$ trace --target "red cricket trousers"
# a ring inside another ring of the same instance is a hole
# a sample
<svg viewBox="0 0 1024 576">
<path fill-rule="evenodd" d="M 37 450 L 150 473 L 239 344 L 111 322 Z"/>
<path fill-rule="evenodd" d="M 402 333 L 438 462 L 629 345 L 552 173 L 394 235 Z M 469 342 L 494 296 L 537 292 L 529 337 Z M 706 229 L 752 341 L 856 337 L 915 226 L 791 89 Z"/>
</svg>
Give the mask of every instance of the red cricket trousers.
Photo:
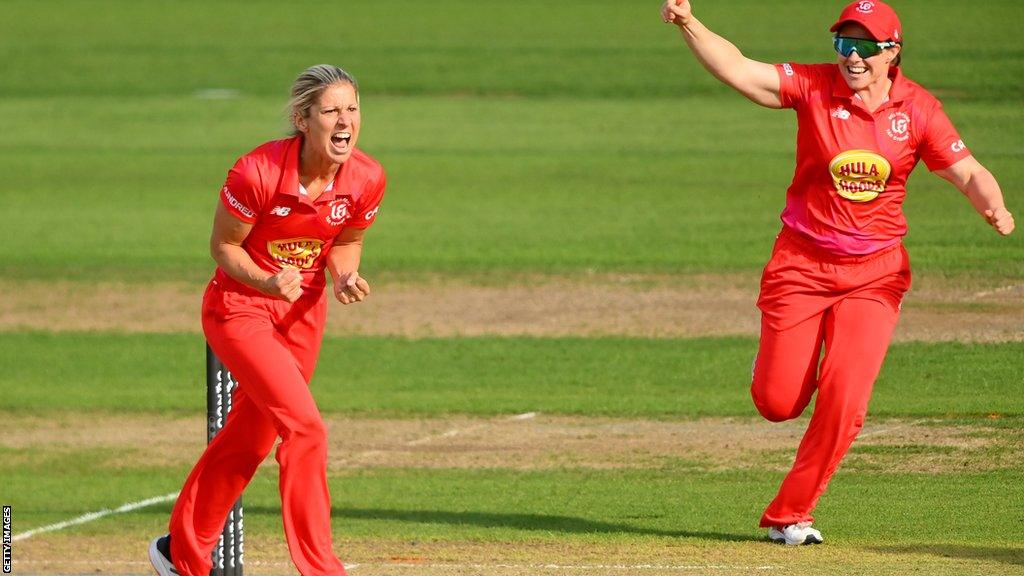
<svg viewBox="0 0 1024 576">
<path fill-rule="evenodd" d="M 169 524 L 172 560 L 182 576 L 208 576 L 211 566 L 211 554 L 223 528 L 227 514 L 280 436 L 276 457 L 280 465 L 279 485 L 284 528 L 291 557 L 302 576 L 345 575 L 343 563 L 333 554 L 330 499 L 326 477 L 327 431 L 308 386 L 317 360 L 328 306 L 324 293 L 303 295 L 296 303 L 290 303 L 249 292 L 243 293 L 212 281 L 204 296 L 202 322 L 208 344 L 239 382 L 226 423 L 196 463 L 178 497 Z"/>
<path fill-rule="evenodd" d="M 908 255 L 901 243 L 866 256 L 841 256 L 829 253 L 785 226 L 774 246 L 772 257 L 763 272 L 758 306 L 762 312 L 761 338 L 753 372 L 751 393 L 757 409 L 767 420 L 778 422 L 799 417 L 817 390 L 813 415 L 797 451 L 794 464 L 759 522 L 762 527 L 781 526 L 814 520 L 811 514 L 837 467 L 861 429 L 872 390 L 897 322 L 902 299 L 911 283 Z"/>
</svg>

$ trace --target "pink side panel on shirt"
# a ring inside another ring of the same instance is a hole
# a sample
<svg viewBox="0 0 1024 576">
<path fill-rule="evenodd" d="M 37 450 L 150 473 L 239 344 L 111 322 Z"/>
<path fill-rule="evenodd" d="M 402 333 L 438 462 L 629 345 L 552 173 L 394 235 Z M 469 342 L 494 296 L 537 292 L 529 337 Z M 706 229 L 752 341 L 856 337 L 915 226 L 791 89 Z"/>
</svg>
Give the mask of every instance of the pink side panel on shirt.
<svg viewBox="0 0 1024 576">
<path fill-rule="evenodd" d="M 786 225 L 830 252 L 852 255 L 870 254 L 898 243 L 906 232 L 906 223 L 901 209 L 907 177 L 918 160 L 923 160 L 930 170 L 944 169 L 970 154 L 936 98 L 896 70 L 894 74 L 893 102 L 873 113 L 874 122 L 866 118 L 834 64 L 805 64 L 787 63 L 775 65 L 780 81 L 780 101 L 783 107 L 796 109 L 798 119 L 797 164 L 781 218 Z M 838 153 L 850 150 L 863 150 L 886 157 L 892 168 L 885 190 L 879 198 L 856 204 L 836 194 L 828 166 Z M 909 123 L 914 133 L 910 141 L 887 134 L 890 115 L 911 116 Z"/>
</svg>

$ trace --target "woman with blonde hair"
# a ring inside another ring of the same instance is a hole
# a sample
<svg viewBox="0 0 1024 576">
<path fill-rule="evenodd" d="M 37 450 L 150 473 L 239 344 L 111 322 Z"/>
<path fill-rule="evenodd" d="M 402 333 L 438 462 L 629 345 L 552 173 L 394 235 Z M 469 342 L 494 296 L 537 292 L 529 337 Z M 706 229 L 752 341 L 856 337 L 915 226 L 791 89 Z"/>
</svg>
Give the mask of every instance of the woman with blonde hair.
<svg viewBox="0 0 1024 576">
<path fill-rule="evenodd" d="M 210 251 L 218 267 L 204 295 L 201 322 L 209 345 L 239 382 L 226 423 L 196 463 L 179 495 L 169 522 L 169 533 L 152 541 L 149 554 L 158 575 L 209 576 L 212 551 L 220 536 L 226 516 L 278 438 L 279 486 L 284 527 L 291 558 L 302 576 L 339 576 L 346 572 L 333 550 L 330 499 L 326 474 L 327 431 L 309 388 L 320 347 L 327 312 L 326 273 L 332 277 L 335 298 L 343 304 L 361 302 L 371 291 L 358 272 L 364 230 L 374 222 L 386 186 L 381 164 L 356 148 L 361 126 L 358 89 L 355 79 L 336 66 L 318 65 L 305 70 L 294 83 L 290 105 L 294 135 L 264 144 L 240 158 L 229 172 L 214 217 Z"/>
</svg>

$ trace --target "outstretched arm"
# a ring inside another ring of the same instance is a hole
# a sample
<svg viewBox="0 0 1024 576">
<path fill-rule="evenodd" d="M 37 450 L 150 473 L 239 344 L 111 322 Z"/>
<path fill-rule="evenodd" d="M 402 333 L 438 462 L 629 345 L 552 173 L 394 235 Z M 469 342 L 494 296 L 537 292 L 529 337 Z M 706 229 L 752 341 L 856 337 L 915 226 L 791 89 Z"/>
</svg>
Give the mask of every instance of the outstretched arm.
<svg viewBox="0 0 1024 576">
<path fill-rule="evenodd" d="M 735 45 L 706 28 L 702 23 L 693 16 L 689 0 L 666 0 L 661 12 L 663 21 L 678 26 L 687 44 L 698 60 L 710 73 L 727 85 L 733 88 L 757 104 L 771 108 L 781 108 L 780 89 L 780 81 L 775 66 L 746 58 Z"/>
<path fill-rule="evenodd" d="M 1005 208 L 1002 192 L 994 176 L 972 156 L 967 156 L 949 167 L 934 172 L 957 187 L 969 200 L 977 212 L 1001 235 L 1009 235 L 1013 230 L 1015 226 L 1013 215 Z"/>
</svg>

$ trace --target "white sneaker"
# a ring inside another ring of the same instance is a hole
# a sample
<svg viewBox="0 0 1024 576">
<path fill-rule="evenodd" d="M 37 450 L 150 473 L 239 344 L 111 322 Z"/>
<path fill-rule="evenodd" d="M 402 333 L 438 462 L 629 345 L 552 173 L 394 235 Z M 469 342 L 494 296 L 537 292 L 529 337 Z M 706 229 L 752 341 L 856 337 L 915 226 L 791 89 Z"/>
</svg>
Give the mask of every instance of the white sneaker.
<svg viewBox="0 0 1024 576">
<path fill-rule="evenodd" d="M 780 529 L 776 527 L 771 527 L 768 534 L 770 541 L 777 543 L 783 543 L 787 545 L 796 545 L 819 544 L 823 542 L 823 537 L 819 531 L 811 527 L 811 523 L 806 522 L 784 526 Z"/>
<path fill-rule="evenodd" d="M 170 534 L 164 536 L 155 538 L 150 544 L 149 551 L 149 555 L 152 565 L 159 576 L 179 576 L 179 573 L 171 561 L 170 556 Z"/>
</svg>

